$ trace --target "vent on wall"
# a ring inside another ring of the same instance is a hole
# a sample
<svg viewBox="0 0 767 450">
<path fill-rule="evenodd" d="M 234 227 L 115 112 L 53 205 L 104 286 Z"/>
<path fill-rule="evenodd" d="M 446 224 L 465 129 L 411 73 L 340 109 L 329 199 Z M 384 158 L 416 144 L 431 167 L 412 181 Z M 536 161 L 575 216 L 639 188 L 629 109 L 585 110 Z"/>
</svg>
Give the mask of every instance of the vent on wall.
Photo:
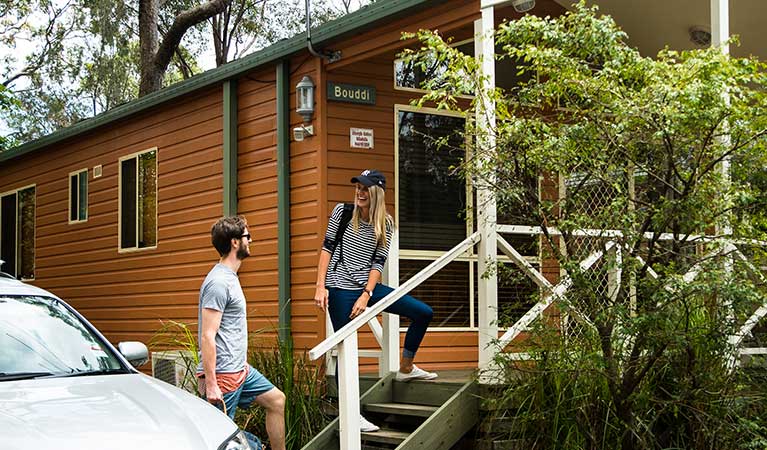
<svg viewBox="0 0 767 450">
<path fill-rule="evenodd" d="M 183 350 L 172 350 L 168 351 L 152 352 L 152 376 L 158 379 L 188 391 L 192 393 L 196 393 L 197 385 L 195 374 L 196 366 L 195 357 L 191 352 Z"/>
<path fill-rule="evenodd" d="M 93 167 L 93 178 L 98 178 L 102 176 L 102 165 L 98 165 Z"/>
</svg>

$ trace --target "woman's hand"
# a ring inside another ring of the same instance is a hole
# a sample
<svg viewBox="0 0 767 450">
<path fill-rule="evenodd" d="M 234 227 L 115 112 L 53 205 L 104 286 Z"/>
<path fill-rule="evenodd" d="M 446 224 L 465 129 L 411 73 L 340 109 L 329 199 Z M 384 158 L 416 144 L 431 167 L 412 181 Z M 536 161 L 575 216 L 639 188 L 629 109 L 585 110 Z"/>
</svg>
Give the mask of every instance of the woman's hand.
<svg viewBox="0 0 767 450">
<path fill-rule="evenodd" d="M 323 286 L 317 286 L 316 289 L 314 298 L 316 306 L 324 311 L 326 311 L 328 304 L 328 290 Z"/>
<path fill-rule="evenodd" d="M 357 316 L 364 312 L 367 306 L 369 299 L 367 292 L 363 292 L 354 304 L 350 315 L 350 319 L 353 319 Z"/>
</svg>

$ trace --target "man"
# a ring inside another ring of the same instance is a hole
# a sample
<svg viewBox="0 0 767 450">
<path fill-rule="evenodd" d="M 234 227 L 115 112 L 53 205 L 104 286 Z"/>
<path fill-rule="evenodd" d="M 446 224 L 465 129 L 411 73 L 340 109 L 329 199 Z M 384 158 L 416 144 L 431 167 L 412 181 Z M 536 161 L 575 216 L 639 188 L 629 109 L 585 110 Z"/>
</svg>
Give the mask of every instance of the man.
<svg viewBox="0 0 767 450">
<path fill-rule="evenodd" d="M 266 409 L 266 426 L 272 450 L 285 450 L 284 394 L 246 361 L 248 341 L 246 311 L 246 301 L 237 274 L 243 260 L 250 255 L 249 244 L 251 240 L 246 220 L 241 217 L 224 217 L 213 225 L 211 232 L 212 243 L 222 258 L 209 272 L 200 289 L 198 317 L 198 334 L 201 362 L 197 369 L 200 390 L 209 402 L 220 407 L 233 419 L 237 407 L 248 408 L 254 401 Z M 257 438 L 250 434 L 249 438 L 257 442 Z M 253 444 L 254 448 L 259 449 L 261 444 Z"/>
</svg>

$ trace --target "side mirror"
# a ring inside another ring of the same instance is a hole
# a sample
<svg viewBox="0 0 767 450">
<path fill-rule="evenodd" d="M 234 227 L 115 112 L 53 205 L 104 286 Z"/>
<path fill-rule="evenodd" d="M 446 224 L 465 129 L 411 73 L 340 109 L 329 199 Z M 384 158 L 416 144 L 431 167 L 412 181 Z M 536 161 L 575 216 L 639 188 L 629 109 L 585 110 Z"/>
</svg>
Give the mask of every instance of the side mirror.
<svg viewBox="0 0 767 450">
<path fill-rule="evenodd" d="M 148 350 L 145 344 L 135 341 L 129 341 L 127 342 L 120 342 L 117 347 L 119 351 L 128 361 L 133 367 L 138 367 L 148 362 Z"/>
</svg>

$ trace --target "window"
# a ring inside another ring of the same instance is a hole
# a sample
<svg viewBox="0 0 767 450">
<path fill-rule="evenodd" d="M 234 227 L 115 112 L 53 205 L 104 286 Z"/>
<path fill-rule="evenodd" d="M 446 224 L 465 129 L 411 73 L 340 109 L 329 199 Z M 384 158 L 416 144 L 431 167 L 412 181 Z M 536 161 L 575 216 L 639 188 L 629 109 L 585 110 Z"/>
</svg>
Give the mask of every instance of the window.
<svg viewBox="0 0 767 450">
<path fill-rule="evenodd" d="M 88 196 L 88 169 L 84 169 L 69 174 L 69 223 L 75 223 L 87 221 Z"/>
<path fill-rule="evenodd" d="M 476 227 L 473 211 L 475 202 L 472 185 L 454 170 L 465 158 L 465 117 L 432 109 L 396 106 L 395 152 L 397 173 L 396 210 L 400 246 L 399 251 L 400 283 L 403 283 L 470 235 Z M 477 288 L 481 275 L 477 270 L 477 255 L 470 250 L 414 289 L 412 295 L 427 302 L 434 311 L 433 328 L 476 329 L 478 317 Z M 498 304 L 503 326 L 510 326 L 531 307 L 538 288 L 504 257 L 498 257 L 508 269 L 499 273 Z M 535 266 L 539 265 L 537 240 L 518 236 L 506 236 L 507 240 Z M 499 215 L 499 223 L 520 224 L 518 218 L 505 223 L 503 215 Z M 401 324 L 407 325 L 407 319 L 401 318 Z"/>
<path fill-rule="evenodd" d="M 412 62 L 399 59 L 395 60 L 394 65 L 394 72 L 395 88 L 406 90 L 424 91 L 424 83 L 430 80 L 437 80 L 439 88 L 449 88 L 446 80 L 441 80 L 447 70 L 447 65 L 445 61 L 440 61 L 435 58 L 430 58 L 425 65 L 415 64 Z M 452 46 L 458 49 L 462 53 L 468 55 L 474 55 L 474 40 L 469 40 L 457 43 Z M 467 95 L 473 95 L 473 89 L 467 89 L 466 92 L 460 92 L 460 94 Z"/>
<path fill-rule="evenodd" d="M 119 250 L 133 250 L 156 247 L 157 243 L 157 148 L 148 150 L 128 156 L 120 159 L 120 188 L 119 201 L 120 213 Z"/>
<path fill-rule="evenodd" d="M 5 261 L 0 270 L 22 279 L 34 279 L 35 261 L 35 186 L 30 186 L 0 195 L 0 259 Z"/>
<path fill-rule="evenodd" d="M 437 87 L 445 89 L 455 88 L 448 85 L 447 80 L 442 80 L 447 69 L 446 61 L 440 61 L 432 57 L 425 65 L 419 65 L 400 59 L 394 60 L 394 89 L 421 92 L 425 92 L 424 83 L 430 80 L 437 80 Z M 531 77 L 530 73 L 519 74 L 520 61 L 505 56 L 495 60 L 495 68 L 496 86 L 508 91 L 514 89 L 518 84 L 529 81 Z M 469 39 L 451 45 L 465 55 L 474 56 L 474 39 Z M 474 96 L 474 87 L 466 86 L 462 92 L 458 92 L 459 96 Z M 497 46 L 495 50 L 496 54 L 504 54 L 503 50 Z"/>
</svg>

